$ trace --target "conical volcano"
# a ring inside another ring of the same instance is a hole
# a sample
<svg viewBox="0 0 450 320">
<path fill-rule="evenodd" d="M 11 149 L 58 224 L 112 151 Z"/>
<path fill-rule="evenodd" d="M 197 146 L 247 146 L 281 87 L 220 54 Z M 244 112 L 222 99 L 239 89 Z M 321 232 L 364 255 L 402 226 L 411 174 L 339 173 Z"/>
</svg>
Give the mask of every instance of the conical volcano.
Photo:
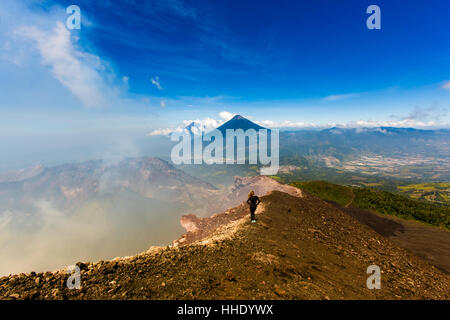
<svg viewBox="0 0 450 320">
<path fill-rule="evenodd" d="M 235 115 L 233 118 L 228 121 L 217 128 L 219 130 L 224 134 L 225 134 L 227 129 L 232 129 L 234 130 L 241 129 L 245 131 L 249 129 L 259 130 L 261 129 L 265 129 L 265 128 L 245 118 L 240 115 Z"/>
</svg>

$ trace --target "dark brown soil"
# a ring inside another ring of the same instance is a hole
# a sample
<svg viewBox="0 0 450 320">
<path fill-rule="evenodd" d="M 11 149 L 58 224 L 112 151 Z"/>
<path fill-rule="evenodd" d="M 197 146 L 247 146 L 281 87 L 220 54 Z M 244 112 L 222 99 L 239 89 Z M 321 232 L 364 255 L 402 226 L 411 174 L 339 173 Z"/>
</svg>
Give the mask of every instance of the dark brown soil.
<svg viewBox="0 0 450 320">
<path fill-rule="evenodd" d="M 0 299 L 7 299 L 450 299 L 450 278 L 423 259 L 401 248 L 330 204 L 306 193 L 300 198 L 276 191 L 262 198 L 262 205 L 255 224 L 250 223 L 248 216 L 219 228 L 202 240 L 181 247 L 154 249 L 147 253 L 123 260 L 94 263 L 80 263 L 82 290 L 70 290 L 65 287 L 67 276 L 64 272 L 13 276 L 0 278 Z M 381 268 L 381 290 L 370 290 L 366 287 L 367 267 L 374 264 Z"/>
<path fill-rule="evenodd" d="M 338 207 L 343 211 L 359 221 L 359 222 L 368 226 L 384 237 L 389 237 L 393 236 L 398 232 L 404 232 L 405 229 L 403 224 L 393 220 L 388 217 L 384 216 L 365 210 L 360 209 L 355 207 Z"/>
<path fill-rule="evenodd" d="M 353 207 L 343 207 L 335 203 L 331 203 L 357 220 L 361 223 L 366 225 L 381 235 L 389 239 L 400 247 L 404 248 L 429 261 L 437 267 L 448 274 L 450 274 L 450 232 L 440 228 L 426 225 L 417 221 L 407 220 L 395 217 Z"/>
</svg>

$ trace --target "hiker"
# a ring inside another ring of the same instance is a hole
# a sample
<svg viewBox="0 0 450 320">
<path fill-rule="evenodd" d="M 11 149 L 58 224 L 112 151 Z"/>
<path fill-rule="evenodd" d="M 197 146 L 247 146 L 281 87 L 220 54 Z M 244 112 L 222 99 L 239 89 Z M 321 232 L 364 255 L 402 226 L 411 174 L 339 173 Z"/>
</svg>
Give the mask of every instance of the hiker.
<svg viewBox="0 0 450 320">
<path fill-rule="evenodd" d="M 249 204 L 250 208 L 251 218 L 251 222 L 254 223 L 256 222 L 255 213 L 256 209 L 258 205 L 261 201 L 258 196 L 255 195 L 254 191 L 251 191 L 248 196 L 247 204 Z"/>
</svg>

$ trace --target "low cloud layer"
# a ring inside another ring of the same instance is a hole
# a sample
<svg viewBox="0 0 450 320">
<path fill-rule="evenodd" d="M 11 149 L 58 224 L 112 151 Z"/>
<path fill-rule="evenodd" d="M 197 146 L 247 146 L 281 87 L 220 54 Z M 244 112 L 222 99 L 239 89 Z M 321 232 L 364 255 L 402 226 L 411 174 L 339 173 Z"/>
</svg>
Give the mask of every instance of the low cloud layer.
<svg viewBox="0 0 450 320">
<path fill-rule="evenodd" d="M 446 109 L 434 106 L 427 108 L 422 108 L 416 107 L 406 116 L 393 116 L 388 120 L 365 120 L 351 121 L 343 123 L 322 123 L 295 121 L 252 120 L 259 125 L 268 128 L 295 129 L 322 129 L 335 127 L 348 128 L 363 128 L 384 127 L 413 128 L 432 128 L 446 126 L 439 122 L 446 114 Z M 206 131 L 214 129 L 232 118 L 235 114 L 225 111 L 218 113 L 220 119 L 209 118 L 193 120 L 183 120 L 182 125 L 176 127 L 156 129 L 147 134 L 150 136 L 168 136 L 173 132 L 177 132 L 183 130 L 188 126 L 192 124 L 193 129 L 190 130 L 194 132 L 201 130 Z"/>
</svg>

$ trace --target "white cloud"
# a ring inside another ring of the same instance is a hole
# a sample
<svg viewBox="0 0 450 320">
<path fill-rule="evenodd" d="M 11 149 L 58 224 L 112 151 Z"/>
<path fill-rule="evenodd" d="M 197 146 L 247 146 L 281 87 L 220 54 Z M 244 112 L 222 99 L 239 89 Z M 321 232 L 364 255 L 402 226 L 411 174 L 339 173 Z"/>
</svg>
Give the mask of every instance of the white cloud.
<svg viewBox="0 0 450 320">
<path fill-rule="evenodd" d="M 221 125 L 223 121 L 210 118 L 205 118 L 207 119 L 187 120 L 183 120 L 183 123 L 184 127 L 185 127 L 193 123 L 195 129 L 191 130 L 195 133 L 198 133 L 193 131 L 197 130 L 199 132 L 201 131 L 199 130 L 208 131 L 214 129 Z"/>
<path fill-rule="evenodd" d="M 236 115 L 226 111 L 222 111 L 224 112 L 220 112 L 219 115 L 222 120 L 227 121 L 231 119 L 232 117 Z"/>
<path fill-rule="evenodd" d="M 166 128 L 164 129 L 158 129 L 151 132 L 146 135 L 149 136 L 165 136 L 170 135 L 170 134 L 176 130 L 170 128 Z"/>
<path fill-rule="evenodd" d="M 284 121 L 260 120 L 262 121 L 253 121 L 256 123 L 264 127 L 271 128 L 309 128 L 322 127 L 322 125 L 317 125 L 317 124 L 298 121 L 297 122 L 288 120 Z"/>
<path fill-rule="evenodd" d="M 350 121 L 343 123 L 321 123 L 288 121 L 273 121 L 269 120 L 255 121 L 254 122 L 262 126 L 269 128 L 284 128 L 297 129 L 320 128 L 330 128 L 334 127 L 347 128 L 362 128 L 385 127 L 414 128 L 429 128 L 442 126 L 442 124 L 435 121 L 429 121 L 407 118 L 396 120 L 366 120 Z"/>
<path fill-rule="evenodd" d="M 357 132 L 363 132 L 365 128 L 387 127 L 410 128 L 429 128 L 446 127 L 443 124 L 435 121 L 428 121 L 421 119 L 407 117 L 402 119 L 392 120 L 366 120 L 350 121 L 342 123 L 320 123 L 296 121 L 284 120 L 286 121 L 260 120 L 252 121 L 260 125 L 267 128 L 296 129 L 321 129 L 337 127 L 340 128 L 353 128 L 357 129 Z M 220 120 L 211 118 L 192 120 L 183 120 L 183 124 L 175 128 L 167 128 L 154 130 L 148 134 L 148 136 L 165 135 L 169 135 L 173 132 L 177 131 L 181 131 L 193 123 L 191 131 L 198 134 L 201 130 L 208 131 L 216 128 L 232 118 L 235 115 L 229 112 L 224 111 L 219 113 Z M 387 133 L 382 129 L 378 129 L 382 133 Z M 341 132 L 336 132 L 334 133 L 338 134 Z"/>
<path fill-rule="evenodd" d="M 320 129 L 325 128 L 339 127 L 340 128 L 365 128 L 384 127 L 413 128 L 424 128 L 437 127 L 442 125 L 438 123 L 433 121 L 422 121 L 410 119 L 406 119 L 402 120 L 366 120 L 350 121 L 342 123 L 321 123 L 293 122 L 289 121 L 275 122 L 269 120 L 261 121 L 254 121 L 258 124 L 269 128 L 286 128 L 297 129 L 320 128 Z"/>
<path fill-rule="evenodd" d="M 162 90 L 163 89 L 161 85 L 160 86 L 159 78 L 157 75 L 155 78 L 151 78 L 151 83 L 156 86 L 159 90 Z"/>
<path fill-rule="evenodd" d="M 415 128 L 419 128 L 434 127 L 440 125 L 433 121 L 423 121 L 412 119 L 405 119 L 401 120 L 383 120 L 379 121 L 367 120 L 352 121 L 344 124 L 338 124 L 335 126 L 351 128 L 364 127 L 391 127 L 408 128 L 412 127 Z"/>
<path fill-rule="evenodd" d="M 183 131 L 188 126 L 192 125 L 190 129 L 194 134 L 200 133 L 202 131 L 206 132 L 212 130 L 216 128 L 225 122 L 224 120 L 217 120 L 209 117 L 204 119 L 187 120 L 183 120 L 182 125 L 175 128 L 168 128 L 156 129 L 146 135 L 148 136 L 169 135 L 173 132 Z"/>
<path fill-rule="evenodd" d="M 52 75 L 66 87 L 70 90 L 72 94 L 82 101 L 85 106 L 92 107 L 103 106 L 105 103 L 105 97 L 103 93 L 105 90 L 105 86 L 101 77 L 98 71 L 103 68 L 101 60 L 97 56 L 83 52 L 73 45 L 70 34 L 62 22 L 57 22 L 55 27 L 52 31 L 46 32 L 34 27 L 21 27 L 16 32 L 17 34 L 32 40 L 36 42 L 37 47 L 42 59 L 42 64 L 51 68 Z"/>
<path fill-rule="evenodd" d="M 448 90 L 450 90 L 450 81 L 446 81 L 443 85 L 442 88 Z"/>
<path fill-rule="evenodd" d="M 350 93 L 350 94 L 330 95 L 323 98 L 324 101 L 335 101 L 347 99 L 355 97 L 359 95 L 359 94 L 354 93 Z"/>
</svg>

